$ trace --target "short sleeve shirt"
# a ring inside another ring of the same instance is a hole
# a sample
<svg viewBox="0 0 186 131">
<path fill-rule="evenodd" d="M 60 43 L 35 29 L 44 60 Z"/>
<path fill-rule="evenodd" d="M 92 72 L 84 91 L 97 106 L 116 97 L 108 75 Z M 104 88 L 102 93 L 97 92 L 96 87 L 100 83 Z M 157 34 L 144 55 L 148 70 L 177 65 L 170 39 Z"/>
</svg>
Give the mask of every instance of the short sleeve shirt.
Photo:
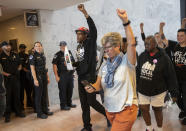
<svg viewBox="0 0 186 131">
<path fill-rule="evenodd" d="M 99 71 L 98 77 L 99 75 L 101 78 L 101 84 L 103 88 L 104 92 L 104 105 L 107 111 L 110 112 L 119 112 L 123 110 L 126 106 L 130 106 L 130 105 L 135 104 L 137 105 L 136 85 L 136 79 L 135 66 L 131 64 L 130 63 L 127 58 L 127 54 L 125 54 L 122 59 L 122 61 L 121 63 L 116 70 L 114 76 L 114 86 L 111 88 L 107 88 L 106 85 L 105 81 L 105 77 L 107 73 L 107 67 L 106 62 L 103 62 L 103 63 Z"/>
<path fill-rule="evenodd" d="M 64 52 L 60 51 L 56 53 L 53 58 L 52 63 L 53 64 L 57 65 L 58 71 L 58 73 L 60 73 L 64 71 L 67 71 L 67 68 L 65 64 L 64 65 L 65 61 Z M 71 52 L 70 50 L 69 53 L 72 63 L 73 62 L 75 61 Z"/>
<path fill-rule="evenodd" d="M 30 65 L 31 65 L 35 66 L 36 72 L 38 70 L 43 71 L 41 70 L 46 70 L 46 66 L 45 68 L 46 64 L 46 58 L 43 53 L 40 53 L 36 52 L 32 55 L 30 55 L 29 60 Z"/>
<path fill-rule="evenodd" d="M 0 58 L 0 62 L 2 65 L 4 72 L 9 73 L 13 75 L 16 75 L 18 72 L 18 68 L 21 63 L 19 57 L 16 53 L 12 52 L 11 51 L 9 56 L 7 55 L 3 52 L 2 54 L 1 52 Z"/>
</svg>

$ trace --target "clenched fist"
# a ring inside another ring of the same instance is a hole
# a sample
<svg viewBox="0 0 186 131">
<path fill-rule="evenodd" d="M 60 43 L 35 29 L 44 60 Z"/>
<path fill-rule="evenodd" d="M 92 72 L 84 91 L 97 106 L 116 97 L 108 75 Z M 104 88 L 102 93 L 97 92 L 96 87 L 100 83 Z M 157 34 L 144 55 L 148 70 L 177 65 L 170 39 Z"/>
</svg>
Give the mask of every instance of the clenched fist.
<svg viewBox="0 0 186 131">
<path fill-rule="evenodd" d="M 143 31 L 144 23 L 140 23 L 140 29 L 142 33 Z"/>
<path fill-rule="evenodd" d="M 117 14 L 123 22 L 124 24 L 128 22 L 128 18 L 127 13 L 125 10 L 121 9 L 117 9 Z"/>
<path fill-rule="evenodd" d="M 182 21 L 182 23 L 186 23 L 186 18 L 183 18 Z"/>
<path fill-rule="evenodd" d="M 160 28 L 163 28 L 165 26 L 165 22 L 161 22 L 160 24 Z"/>
<path fill-rule="evenodd" d="M 78 7 L 78 8 L 81 12 L 85 11 L 84 5 L 83 4 L 79 4 Z"/>
<path fill-rule="evenodd" d="M 87 19 L 89 15 L 88 15 L 86 10 L 85 9 L 84 4 L 79 4 L 78 6 L 78 10 L 82 12 Z"/>
<path fill-rule="evenodd" d="M 140 23 L 140 28 L 143 28 L 144 24 L 145 23 Z"/>
<path fill-rule="evenodd" d="M 183 18 L 182 20 L 182 24 L 181 28 L 186 28 L 186 18 Z"/>
</svg>

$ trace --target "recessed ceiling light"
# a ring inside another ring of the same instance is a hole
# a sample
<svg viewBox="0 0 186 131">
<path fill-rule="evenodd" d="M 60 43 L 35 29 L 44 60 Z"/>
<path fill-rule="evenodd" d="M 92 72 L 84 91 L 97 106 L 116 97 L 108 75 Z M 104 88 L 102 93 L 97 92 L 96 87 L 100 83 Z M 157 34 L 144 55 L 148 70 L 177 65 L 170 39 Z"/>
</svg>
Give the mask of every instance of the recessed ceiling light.
<svg viewBox="0 0 186 131">
<path fill-rule="evenodd" d="M 12 30 L 15 30 L 17 28 L 14 27 L 12 27 L 8 29 Z"/>
<path fill-rule="evenodd" d="M 2 16 L 2 6 L 0 4 L 0 16 Z"/>
</svg>

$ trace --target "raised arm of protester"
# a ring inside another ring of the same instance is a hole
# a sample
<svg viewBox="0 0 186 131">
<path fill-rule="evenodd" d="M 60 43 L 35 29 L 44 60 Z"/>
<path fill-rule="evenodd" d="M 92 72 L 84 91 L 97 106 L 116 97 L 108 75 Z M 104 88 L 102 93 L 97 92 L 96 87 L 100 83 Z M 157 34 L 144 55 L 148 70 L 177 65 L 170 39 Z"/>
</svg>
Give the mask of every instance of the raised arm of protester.
<svg viewBox="0 0 186 131">
<path fill-rule="evenodd" d="M 144 23 L 140 23 L 140 28 L 142 40 L 145 41 L 145 37 L 146 39 L 145 35 L 143 27 L 144 27 Z"/>
<path fill-rule="evenodd" d="M 183 17 L 182 22 L 181 28 L 186 28 L 186 18 L 184 18 Z"/>
<path fill-rule="evenodd" d="M 121 9 L 117 9 L 117 13 L 121 20 L 122 20 L 125 31 L 126 36 L 128 45 L 127 48 L 127 56 L 130 63 L 134 65 L 136 64 L 136 46 L 135 46 L 136 44 L 134 35 L 132 29 L 130 25 L 130 21 L 128 20 L 128 16 L 126 11 Z"/>
<path fill-rule="evenodd" d="M 97 30 L 94 22 L 90 16 L 88 14 L 83 4 L 79 4 L 81 5 L 78 5 L 78 10 L 82 12 L 87 20 L 87 23 L 89 27 L 89 35 L 88 33 L 89 36 L 94 38 L 97 39 Z"/>
<path fill-rule="evenodd" d="M 78 7 L 79 11 L 81 11 L 87 19 L 89 16 L 84 6 L 84 4 L 79 4 Z"/>
<path fill-rule="evenodd" d="M 160 22 L 159 29 L 159 33 L 163 42 L 166 46 L 167 47 L 169 43 L 164 34 L 163 29 L 165 25 L 165 22 Z"/>
</svg>

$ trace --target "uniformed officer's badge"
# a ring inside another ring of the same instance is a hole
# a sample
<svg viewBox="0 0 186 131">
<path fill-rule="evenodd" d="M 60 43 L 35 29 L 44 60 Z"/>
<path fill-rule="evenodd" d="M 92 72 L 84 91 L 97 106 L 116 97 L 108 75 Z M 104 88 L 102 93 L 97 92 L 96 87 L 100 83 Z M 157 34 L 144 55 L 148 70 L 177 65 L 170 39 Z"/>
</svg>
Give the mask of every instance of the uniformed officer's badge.
<svg viewBox="0 0 186 131">
<path fill-rule="evenodd" d="M 54 59 L 58 58 L 57 57 L 57 55 L 54 55 Z"/>
<path fill-rule="evenodd" d="M 33 59 L 33 55 L 31 55 L 30 54 L 29 59 Z"/>
</svg>

